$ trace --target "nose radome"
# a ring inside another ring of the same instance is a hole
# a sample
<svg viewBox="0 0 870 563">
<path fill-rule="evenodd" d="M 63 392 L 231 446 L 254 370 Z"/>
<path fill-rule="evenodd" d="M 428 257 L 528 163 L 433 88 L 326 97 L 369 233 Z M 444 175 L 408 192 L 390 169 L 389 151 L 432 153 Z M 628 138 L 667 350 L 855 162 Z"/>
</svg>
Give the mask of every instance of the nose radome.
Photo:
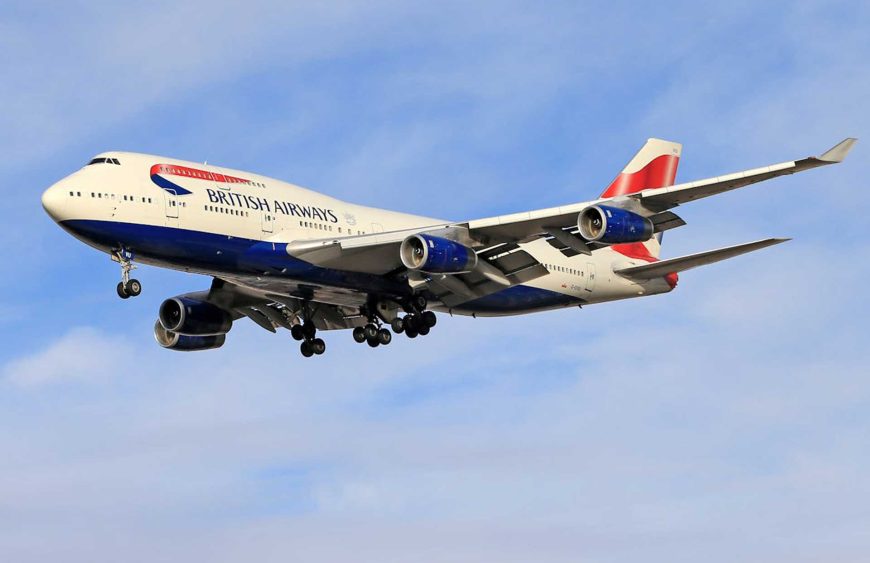
<svg viewBox="0 0 870 563">
<path fill-rule="evenodd" d="M 41 201 L 44 208 L 47 213 L 53 220 L 57 221 L 60 215 L 61 208 L 63 201 L 63 186 L 57 183 L 47 189 L 42 195 Z"/>
</svg>

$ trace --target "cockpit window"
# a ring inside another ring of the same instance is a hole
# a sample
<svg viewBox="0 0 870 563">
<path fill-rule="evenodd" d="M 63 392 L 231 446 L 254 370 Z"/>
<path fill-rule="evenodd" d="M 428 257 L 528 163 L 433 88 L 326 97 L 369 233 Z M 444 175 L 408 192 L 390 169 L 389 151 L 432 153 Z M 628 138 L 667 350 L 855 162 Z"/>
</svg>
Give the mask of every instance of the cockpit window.
<svg viewBox="0 0 870 563">
<path fill-rule="evenodd" d="M 91 165 L 105 163 L 109 164 L 120 165 L 120 161 L 116 158 L 97 157 L 91 160 L 87 165 Z"/>
</svg>

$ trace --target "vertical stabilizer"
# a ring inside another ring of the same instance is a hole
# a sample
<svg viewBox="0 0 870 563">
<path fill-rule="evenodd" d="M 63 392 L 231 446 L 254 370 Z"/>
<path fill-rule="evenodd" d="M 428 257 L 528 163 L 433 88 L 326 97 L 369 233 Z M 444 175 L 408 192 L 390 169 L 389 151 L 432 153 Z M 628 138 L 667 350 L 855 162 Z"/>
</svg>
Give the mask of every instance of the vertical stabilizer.
<svg viewBox="0 0 870 563">
<path fill-rule="evenodd" d="M 606 198 L 636 193 L 643 190 L 670 186 L 674 184 L 682 148 L 681 144 L 654 138 L 650 138 L 599 197 Z M 613 250 L 624 255 L 651 261 L 659 258 L 661 247 L 661 238 L 660 234 L 644 243 L 636 243 L 611 246 Z"/>
<path fill-rule="evenodd" d="M 635 193 L 646 189 L 670 186 L 674 184 L 682 148 L 681 144 L 660 139 L 650 138 L 599 197 L 606 198 Z"/>
</svg>

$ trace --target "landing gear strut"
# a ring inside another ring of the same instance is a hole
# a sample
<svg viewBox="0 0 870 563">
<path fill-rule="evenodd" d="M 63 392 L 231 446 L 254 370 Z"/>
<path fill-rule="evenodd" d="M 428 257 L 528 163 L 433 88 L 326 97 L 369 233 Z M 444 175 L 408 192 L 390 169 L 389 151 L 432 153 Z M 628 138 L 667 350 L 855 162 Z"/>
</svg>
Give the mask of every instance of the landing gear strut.
<svg viewBox="0 0 870 563">
<path fill-rule="evenodd" d="M 408 314 L 401 319 L 395 319 L 400 322 L 405 334 L 409 338 L 414 338 L 427 335 L 431 329 L 437 324 L 437 316 L 431 311 L 426 311 L 427 301 L 423 295 L 417 294 L 408 299 L 405 309 Z"/>
<path fill-rule="evenodd" d="M 368 317 L 368 322 L 365 326 L 357 327 L 353 330 L 353 338 L 358 343 L 366 343 L 373 348 L 382 345 L 388 345 L 392 340 L 392 333 L 399 334 L 403 333 L 410 338 L 415 338 L 419 335 L 427 335 L 432 327 L 437 323 L 437 316 L 432 312 L 426 310 L 428 303 L 424 295 L 416 294 L 404 301 L 403 308 L 407 314 L 403 317 L 396 316 L 389 323 L 389 329 L 382 326 L 381 315 L 373 313 L 379 308 L 370 306 L 363 308 L 362 313 Z"/>
<path fill-rule="evenodd" d="M 291 335 L 296 341 L 301 341 L 300 350 L 301 354 L 306 358 L 315 355 L 322 355 L 326 349 L 326 344 L 322 339 L 316 337 L 316 328 L 314 324 L 310 319 L 306 319 L 302 324 L 296 324 L 291 327 Z"/>
<path fill-rule="evenodd" d="M 130 272 L 137 267 L 133 263 L 133 253 L 123 248 L 116 251 L 112 254 L 112 260 L 117 262 L 121 265 L 122 277 L 122 281 L 118 283 L 116 288 L 118 296 L 123 299 L 140 295 L 142 288 L 141 284 L 138 280 L 130 278 Z"/>
</svg>

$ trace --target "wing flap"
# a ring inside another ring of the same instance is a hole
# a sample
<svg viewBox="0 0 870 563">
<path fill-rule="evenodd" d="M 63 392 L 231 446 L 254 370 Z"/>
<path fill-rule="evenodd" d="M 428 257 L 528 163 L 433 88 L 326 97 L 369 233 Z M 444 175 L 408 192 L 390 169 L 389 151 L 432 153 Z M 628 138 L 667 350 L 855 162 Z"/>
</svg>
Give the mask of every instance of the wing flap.
<svg viewBox="0 0 870 563">
<path fill-rule="evenodd" d="M 750 252 L 785 242 L 792 239 L 784 238 L 771 238 L 763 240 L 728 247 L 642 265 L 614 270 L 617 274 L 631 279 L 644 280 L 662 277 L 672 273 L 683 271 L 735 257 Z"/>
</svg>

